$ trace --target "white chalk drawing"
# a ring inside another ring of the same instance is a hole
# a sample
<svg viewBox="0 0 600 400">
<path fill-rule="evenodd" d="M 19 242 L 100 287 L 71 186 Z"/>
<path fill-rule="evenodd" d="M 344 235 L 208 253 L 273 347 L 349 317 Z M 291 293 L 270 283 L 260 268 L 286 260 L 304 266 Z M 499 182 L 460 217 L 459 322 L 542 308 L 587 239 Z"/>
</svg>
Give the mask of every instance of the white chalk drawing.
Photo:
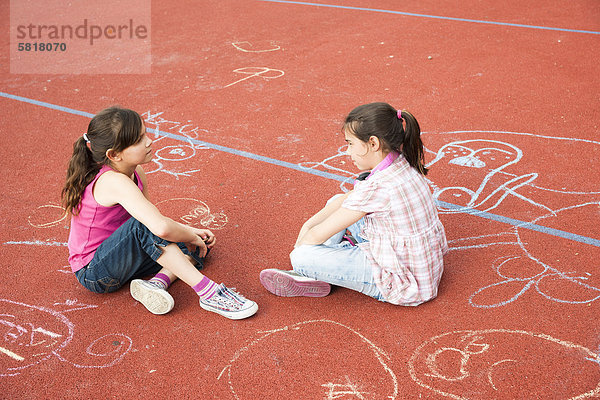
<svg viewBox="0 0 600 400">
<path fill-rule="evenodd" d="M 233 356 L 218 376 L 218 380 L 225 379 L 234 399 L 276 398 L 320 398 L 328 400 L 337 399 L 396 399 L 398 395 L 398 382 L 395 374 L 389 366 L 389 356 L 375 344 L 357 331 L 339 322 L 328 320 L 308 320 L 277 329 L 259 332 L 260 336 L 235 352 Z M 336 340 L 323 347 L 322 339 L 328 333 Z M 257 376 L 261 376 L 261 385 L 247 384 Z M 301 374 L 304 378 L 299 381 L 295 378 Z"/>
<path fill-rule="evenodd" d="M 255 77 L 260 77 L 266 80 L 276 79 L 285 75 L 284 71 L 267 67 L 244 67 L 233 70 L 234 73 L 242 74 L 247 76 L 229 84 L 226 85 L 222 88 L 226 88 Z"/>
<path fill-rule="evenodd" d="M 247 53 L 262 53 L 276 51 L 282 48 L 273 41 L 269 41 L 268 45 L 264 46 L 265 45 L 260 44 L 256 46 L 252 43 L 248 41 L 239 41 L 230 43 L 238 50 Z"/>
<path fill-rule="evenodd" d="M 337 149 L 337 153 L 334 155 L 318 162 L 308 161 L 298 163 L 299 166 L 308 169 L 316 169 L 344 176 L 346 176 L 346 179 L 340 183 L 340 188 L 343 192 L 347 192 L 352 189 L 353 183 L 358 175 L 359 174 L 345 169 L 352 166 L 352 162 L 347 162 L 349 158 L 346 153 L 348 146 L 344 145 Z"/>
<path fill-rule="evenodd" d="M 586 254 L 588 260 L 598 260 L 600 256 L 600 248 L 591 245 L 579 244 L 576 251 L 569 252 L 566 246 L 560 246 L 560 256 L 556 249 L 559 239 L 554 239 L 554 250 L 549 246 L 528 246 L 527 242 L 533 242 L 533 232 L 516 226 L 514 229 L 516 238 L 515 243 L 522 251 L 522 255 L 508 255 L 497 258 L 493 264 L 493 269 L 501 280 L 481 288 L 471 295 L 469 302 L 472 306 L 480 308 L 491 308 L 506 305 L 516 300 L 528 291 L 534 291 L 549 300 L 561 303 L 576 304 L 585 304 L 600 299 L 600 288 L 589 282 L 592 277 L 591 272 L 564 271 L 550 264 L 560 264 L 564 268 L 581 268 L 582 261 L 580 257 Z M 537 219 L 533 223 L 543 223 L 543 218 L 557 219 L 564 213 L 570 212 L 566 218 L 571 219 L 591 213 L 587 212 L 574 213 L 589 208 L 600 209 L 600 203 L 589 203 L 559 210 Z M 563 260 L 557 259 L 559 255 Z"/>
<path fill-rule="evenodd" d="M 551 301 L 572 304 L 587 304 L 600 299 L 600 283 L 597 276 L 591 275 L 597 271 L 592 268 L 600 257 L 600 247 L 579 243 L 569 246 L 568 240 L 554 237 L 529 230 L 519 226 L 501 234 L 461 239 L 448 242 L 452 251 L 495 246 L 509 247 L 516 249 L 498 257 L 493 261 L 492 268 L 500 280 L 484 286 L 473 293 L 468 300 L 471 305 L 478 308 L 494 308 L 512 303 L 526 293 L 536 293 Z M 590 226 L 598 222 L 589 216 L 600 211 L 600 202 L 590 202 L 553 211 L 531 222 L 545 226 L 558 226 L 574 221 L 588 220 Z"/>
<path fill-rule="evenodd" d="M 600 395 L 600 356 L 587 348 L 564 340 L 557 339 L 548 335 L 518 330 L 490 329 L 488 330 L 470 330 L 449 332 L 430 338 L 419 346 L 412 355 L 408 364 L 410 376 L 417 384 L 442 396 L 463 400 L 518 398 L 548 398 L 583 399 Z M 582 380 L 583 376 L 596 378 Z"/>
<path fill-rule="evenodd" d="M 555 137 L 526 133 L 499 131 L 456 131 L 439 133 L 423 133 L 424 140 L 428 145 L 426 151 L 434 157 L 427 163 L 427 167 L 438 168 L 444 172 L 436 182 L 429 180 L 435 199 L 454 204 L 459 207 L 446 208 L 439 206 L 440 213 L 460 213 L 466 210 L 489 211 L 496 209 L 505 201 L 512 198 L 527 204 L 532 212 L 540 216 L 564 207 L 597 199 L 600 192 L 599 183 L 588 180 L 585 172 L 600 167 L 600 162 L 593 157 L 585 158 L 579 162 L 586 166 L 584 171 L 572 168 L 564 154 L 571 152 L 581 158 L 600 150 L 600 142 L 575 138 Z M 437 144 L 441 139 L 442 144 L 437 151 L 430 142 Z M 527 147 L 536 149 L 526 152 Z M 581 179 L 576 177 L 579 171 Z M 456 140 L 459 136 L 466 138 Z"/>
<path fill-rule="evenodd" d="M 191 121 L 193 120 L 187 120 L 187 122 L 166 119 L 163 115 L 164 111 L 155 112 L 148 110 L 141 115 L 145 123 L 147 128 L 152 128 L 162 132 L 175 134 L 184 136 L 191 139 L 199 139 L 201 135 L 208 133 L 209 131 L 198 126 Z M 152 138 L 154 142 L 156 142 L 165 138 L 165 137 L 156 132 Z"/>
<path fill-rule="evenodd" d="M 208 150 L 208 147 L 201 144 L 194 143 L 193 140 L 199 139 L 201 134 L 209 132 L 205 129 L 200 128 L 189 120 L 185 123 L 173 120 L 168 120 L 163 116 L 164 112 L 153 112 L 149 110 L 141 114 L 147 127 L 157 130 L 151 137 L 153 141 L 154 155 L 152 162 L 144 166 L 145 174 L 150 174 L 161 172 L 171 175 L 178 179 L 183 176 L 188 177 L 195 173 L 200 172 L 202 169 L 189 169 L 185 161 L 189 160 L 197 156 L 199 150 Z M 159 146 L 165 143 L 157 144 L 162 141 L 166 142 L 174 140 L 160 134 L 159 131 L 178 135 L 186 137 L 185 142 L 179 140 L 173 142 L 176 144 Z"/>
<path fill-rule="evenodd" d="M 52 309 L 40 306 L 31 305 L 6 299 L 0 299 L 0 377 L 7 377 L 19 375 L 27 369 L 40 364 L 54 357 L 77 368 L 107 368 L 119 363 L 132 347 L 132 340 L 126 335 L 119 333 L 106 334 L 96 339 L 87 347 L 85 357 L 90 360 L 86 363 L 77 363 L 67 359 L 61 352 L 73 341 L 75 326 L 64 314 L 68 312 L 93 308 L 98 306 L 83 304 L 74 299 L 63 302 L 55 303 Z"/>
<path fill-rule="evenodd" d="M 51 203 L 37 207 L 34 211 L 28 218 L 28 223 L 32 226 L 36 228 L 48 228 L 56 226 L 67 219 L 67 214 L 65 210 L 62 206 L 55 204 Z"/>
<path fill-rule="evenodd" d="M 228 221 L 227 216 L 222 212 L 212 213 L 208 205 L 203 201 L 191 198 L 174 198 L 163 200 L 155 204 L 164 215 L 172 215 L 175 220 L 179 220 L 183 224 L 199 228 L 215 229 L 216 230 L 224 228 Z"/>
<path fill-rule="evenodd" d="M 66 247 L 68 244 L 65 242 L 59 242 L 48 240 L 44 241 L 38 240 L 29 240 L 27 241 L 8 241 L 3 243 L 6 245 L 26 245 L 43 246 Z"/>
</svg>

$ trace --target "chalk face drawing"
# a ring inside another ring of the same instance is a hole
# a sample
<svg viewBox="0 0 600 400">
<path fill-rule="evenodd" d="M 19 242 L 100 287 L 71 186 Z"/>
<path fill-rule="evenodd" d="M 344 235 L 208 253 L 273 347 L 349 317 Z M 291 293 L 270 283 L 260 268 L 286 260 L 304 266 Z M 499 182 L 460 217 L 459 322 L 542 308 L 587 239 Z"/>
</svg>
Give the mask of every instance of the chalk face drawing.
<svg viewBox="0 0 600 400">
<path fill-rule="evenodd" d="M 202 228 L 218 230 L 224 228 L 228 221 L 227 216 L 222 212 L 212 213 L 208 205 L 203 201 L 191 198 L 174 198 L 165 200 L 156 203 L 156 205 L 163 214 L 173 216 L 174 219 L 186 225 L 198 228 Z"/>
<path fill-rule="evenodd" d="M 268 331 L 260 332 L 260 336 L 236 352 L 217 378 L 226 381 L 233 396 L 237 399 L 280 398 L 335 399 L 396 399 L 398 395 L 398 385 L 396 376 L 388 365 L 389 357 L 371 341 L 355 330 L 338 322 L 327 320 L 310 320 Z M 256 384 L 256 376 L 260 376 L 261 384 Z M 300 381 L 296 377 L 300 375 L 304 378 Z"/>
<path fill-rule="evenodd" d="M 508 200 L 516 200 L 536 218 L 566 206 L 584 203 L 598 198 L 600 192 L 597 182 L 587 176 L 587 171 L 600 170 L 600 159 L 591 155 L 600 150 L 600 142 L 574 138 L 554 137 L 525 133 L 497 131 L 458 131 L 439 133 L 423 133 L 428 155 L 433 157 L 427 166 L 440 171 L 435 181 L 429 180 L 435 198 L 459 206 L 450 209 L 439 206 L 441 213 L 459 213 L 468 208 L 483 211 L 495 210 Z M 565 154 L 577 154 L 586 170 L 573 168 Z M 502 214 L 509 216 L 510 209 L 504 208 Z"/>
<path fill-rule="evenodd" d="M 87 348 L 85 356 L 91 360 L 84 365 L 67 360 L 61 353 L 72 341 L 74 336 L 75 326 L 64 314 L 73 311 L 97 307 L 92 305 L 86 305 L 73 300 L 55 304 L 55 309 L 32 305 L 5 299 L 0 299 L 0 377 L 8 377 L 21 374 L 25 370 L 40 364 L 54 357 L 78 368 L 103 368 L 115 365 L 128 353 L 132 346 L 132 341 L 128 336 L 121 334 L 108 334 L 94 340 Z"/>
<path fill-rule="evenodd" d="M 151 174 L 161 172 L 171 175 L 178 179 L 183 176 L 188 177 L 197 172 L 202 170 L 198 169 L 189 168 L 188 163 L 198 155 L 198 151 L 204 151 L 209 149 L 201 144 L 195 144 L 192 140 L 199 139 L 202 134 L 209 132 L 205 129 L 200 128 L 189 120 L 185 122 L 167 119 L 163 116 L 164 112 L 155 112 L 148 110 L 141 115 L 144 120 L 147 128 L 153 128 L 157 131 L 153 136 L 150 134 L 153 141 L 153 146 L 155 150 L 152 162 L 144 166 L 144 170 L 147 174 Z M 158 131 L 184 136 L 188 139 L 186 142 L 176 141 L 158 133 Z M 166 144 L 173 141 L 172 145 Z"/>
<path fill-rule="evenodd" d="M 600 356 L 582 346 L 546 335 L 516 330 L 492 329 L 486 330 L 449 332 L 432 338 L 423 343 L 416 349 L 409 362 L 409 374 L 417 384 L 440 395 L 455 399 L 504 399 L 508 398 L 549 399 L 557 398 L 572 399 L 581 399 L 594 397 L 600 394 Z"/>
<path fill-rule="evenodd" d="M 476 175 L 475 181 L 479 184 L 473 188 L 462 186 L 465 180 L 462 174 L 450 174 L 448 178 L 456 177 L 456 183 L 445 182 L 445 186 L 441 188 L 433 182 L 429 181 L 434 190 L 434 199 L 458 205 L 460 207 L 447 209 L 439 205 L 440 212 L 459 213 L 474 208 L 480 210 L 488 211 L 496 207 L 507 196 L 520 187 L 532 181 L 535 177 L 527 174 L 508 179 L 503 176 L 499 180 L 503 182 L 495 185 L 491 184 L 502 171 L 521 160 L 523 153 L 519 148 L 508 143 L 495 140 L 488 140 L 474 139 L 468 140 L 455 141 L 443 146 L 437 153 L 435 158 L 425 166 L 429 168 L 437 163 L 439 167 L 442 162 L 446 161 L 447 165 L 467 169 L 470 180 Z"/>
</svg>

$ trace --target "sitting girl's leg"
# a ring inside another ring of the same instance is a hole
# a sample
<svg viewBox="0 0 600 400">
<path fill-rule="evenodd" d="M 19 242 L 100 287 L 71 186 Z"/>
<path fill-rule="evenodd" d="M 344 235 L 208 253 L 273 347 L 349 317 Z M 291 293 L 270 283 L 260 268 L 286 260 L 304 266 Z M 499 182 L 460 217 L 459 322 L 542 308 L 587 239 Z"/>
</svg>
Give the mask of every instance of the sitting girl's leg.
<svg viewBox="0 0 600 400">
<path fill-rule="evenodd" d="M 132 217 L 111 235 L 97 250 L 93 260 L 82 271 L 78 271 L 77 278 L 85 287 L 94 292 L 113 292 L 133 278 L 145 276 L 159 272 L 162 267 L 194 288 L 201 298 L 201 307 L 233 319 L 245 318 L 255 313 L 257 309 L 256 304 L 234 293 L 238 297 L 232 295 L 231 291 L 222 285 L 216 285 L 197 270 L 191 260 L 189 251 L 181 244 L 171 243 L 155 235 L 146 227 Z M 137 298 L 148 308 L 157 296 L 170 297 L 166 291 L 154 291 L 143 298 Z M 226 304 L 229 308 L 220 304 L 219 308 L 210 308 L 211 304 L 221 300 L 223 291 L 227 291 L 227 297 L 235 299 Z M 135 284 L 132 293 L 135 299 L 134 289 L 138 289 L 140 284 L 139 280 L 134 280 Z M 141 283 L 141 289 L 148 289 L 146 283 Z M 211 299 L 217 293 L 217 298 Z M 149 307 L 150 312 L 156 312 Z"/>
<path fill-rule="evenodd" d="M 348 288 L 362 293 L 379 300 L 384 300 L 373 279 L 371 268 L 368 264 L 363 251 L 359 247 L 348 244 L 331 246 L 321 245 L 303 245 L 293 250 L 290 257 L 294 272 L 306 277 L 331 284 Z"/>
</svg>

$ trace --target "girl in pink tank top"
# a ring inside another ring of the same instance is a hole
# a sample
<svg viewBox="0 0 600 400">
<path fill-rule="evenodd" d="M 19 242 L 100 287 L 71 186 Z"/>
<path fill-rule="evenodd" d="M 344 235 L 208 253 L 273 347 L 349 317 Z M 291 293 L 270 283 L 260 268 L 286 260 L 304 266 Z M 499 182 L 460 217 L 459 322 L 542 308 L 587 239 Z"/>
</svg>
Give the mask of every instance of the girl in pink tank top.
<svg viewBox="0 0 600 400">
<path fill-rule="evenodd" d="M 134 111 L 114 106 L 102 111 L 91 119 L 86 133 L 75 141 L 62 194 L 63 205 L 72 218 L 68 244 L 70 265 L 79 282 L 89 290 L 99 293 L 113 292 L 129 282 L 131 295 L 154 314 L 165 314 L 174 307 L 174 301 L 167 289 L 177 277 L 196 290 L 201 308 L 233 319 L 240 319 L 252 316 L 258 309 L 257 304 L 222 284 L 217 284 L 201 273 L 205 257 L 216 242 L 214 234 L 208 229 L 199 229 L 179 223 L 161 214 L 149 199 L 146 176 L 141 166 L 153 159 L 152 140 L 147 136 L 144 120 Z M 141 279 L 152 275 L 150 280 Z"/>
</svg>

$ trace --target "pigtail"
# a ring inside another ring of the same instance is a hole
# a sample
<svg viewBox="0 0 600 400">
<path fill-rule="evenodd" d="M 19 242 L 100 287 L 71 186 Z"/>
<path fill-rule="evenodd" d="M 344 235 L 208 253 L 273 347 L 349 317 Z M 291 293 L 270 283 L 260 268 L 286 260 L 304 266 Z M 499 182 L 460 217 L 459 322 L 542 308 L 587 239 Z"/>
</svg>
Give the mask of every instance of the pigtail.
<svg viewBox="0 0 600 400">
<path fill-rule="evenodd" d="M 410 112 L 398 110 L 397 115 L 400 122 L 405 121 L 405 126 L 402 147 L 402 153 L 409 164 L 423 175 L 427 174 L 428 170 L 424 165 L 424 150 L 422 141 L 420 137 L 420 127 L 416 119 Z"/>
<path fill-rule="evenodd" d="M 85 188 L 94 178 L 100 169 L 101 165 L 93 160 L 92 153 L 83 137 L 81 137 L 75 141 L 73 148 L 73 153 L 68 165 L 66 181 L 61 193 L 63 207 L 67 213 L 77 215 L 79 211 L 79 207 Z"/>
<path fill-rule="evenodd" d="M 68 166 L 66 182 L 62 191 L 62 203 L 67 213 L 77 215 L 85 188 L 91 183 L 99 171 L 102 165 L 110 165 L 110 161 L 106 155 L 108 150 L 119 152 L 139 141 L 143 123 L 141 117 L 135 111 L 114 106 L 101 111 L 93 117 L 88 126 L 86 134 L 76 140 L 73 146 L 73 153 Z"/>
</svg>

